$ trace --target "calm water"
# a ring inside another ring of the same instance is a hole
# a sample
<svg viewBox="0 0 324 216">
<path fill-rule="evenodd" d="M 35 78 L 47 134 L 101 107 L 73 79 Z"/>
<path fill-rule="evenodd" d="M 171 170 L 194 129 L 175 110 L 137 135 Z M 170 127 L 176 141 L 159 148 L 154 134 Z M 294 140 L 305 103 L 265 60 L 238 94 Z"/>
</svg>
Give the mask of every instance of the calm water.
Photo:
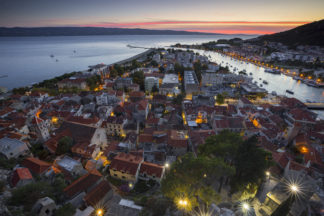
<svg viewBox="0 0 324 216">
<path fill-rule="evenodd" d="M 210 60 L 219 64 L 225 67 L 228 65 L 231 72 L 236 73 L 245 69 L 249 77 L 253 77 L 253 82 L 257 81 L 258 85 L 262 84 L 262 87 L 270 93 L 274 91 L 279 95 L 284 95 L 288 97 L 294 97 L 304 102 L 307 100 L 319 102 L 324 103 L 324 88 L 317 88 L 308 86 L 305 84 L 295 80 L 292 77 L 281 74 L 280 75 L 272 74 L 264 72 L 264 68 L 256 66 L 256 65 L 239 61 L 227 56 L 215 52 L 201 51 L 197 51 L 200 53 L 205 55 L 210 56 Z M 319 118 L 324 119 L 324 111 L 316 110 L 312 110 L 317 113 Z M 293 90 L 294 94 L 292 95 L 287 93 L 286 90 Z M 268 84 L 263 84 L 263 80 L 267 80 Z M 236 66 L 237 71 L 233 71 Z M 232 67 L 229 66 L 232 65 Z"/>
<path fill-rule="evenodd" d="M 138 54 L 145 50 L 136 48 L 128 48 L 127 45 L 150 47 L 157 47 L 168 46 L 177 43 L 195 44 L 223 38 L 230 39 L 238 35 L 231 35 L 219 36 L 215 35 L 211 36 L 203 35 L 174 36 L 128 35 L 123 36 L 78 36 L 46 37 L 0 37 L 0 75 L 9 75 L 5 78 L 0 78 L 0 85 L 9 89 L 27 85 L 60 75 L 68 72 L 84 70 L 90 65 L 101 63 L 110 64 Z M 245 36 L 244 38 L 248 38 L 252 36 Z M 53 59 L 49 56 L 53 54 Z"/>
</svg>

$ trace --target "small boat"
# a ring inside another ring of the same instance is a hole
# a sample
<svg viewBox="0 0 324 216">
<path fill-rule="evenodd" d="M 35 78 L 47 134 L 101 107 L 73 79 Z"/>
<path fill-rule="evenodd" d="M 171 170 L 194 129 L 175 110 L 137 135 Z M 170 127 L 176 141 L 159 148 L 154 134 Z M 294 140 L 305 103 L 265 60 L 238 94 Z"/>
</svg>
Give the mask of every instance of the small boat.
<svg viewBox="0 0 324 216">
<path fill-rule="evenodd" d="M 259 80 L 262 80 L 260 77 Z"/>
<path fill-rule="evenodd" d="M 263 70 L 268 73 L 276 74 L 280 74 L 282 72 L 278 71 L 280 70 L 268 69 Z"/>
<path fill-rule="evenodd" d="M 261 87 L 264 85 L 260 84 L 260 88 Z"/>
<path fill-rule="evenodd" d="M 287 88 L 286 92 L 290 94 L 294 94 L 295 93 L 291 90 L 288 90 Z"/>
<path fill-rule="evenodd" d="M 277 96 L 277 95 L 276 91 L 272 91 L 271 93 L 273 96 Z"/>
<path fill-rule="evenodd" d="M 57 62 L 60 60 L 56 59 L 56 63 Z"/>
<path fill-rule="evenodd" d="M 52 54 L 49 56 L 52 58 L 54 58 L 54 55 Z"/>
<path fill-rule="evenodd" d="M 76 50 L 73 50 L 74 53 L 76 53 Z"/>
<path fill-rule="evenodd" d="M 265 80 L 263 80 L 264 85 L 265 84 L 267 84 L 269 83 Z"/>
<path fill-rule="evenodd" d="M 8 77 L 8 75 L 0 75 L 0 78 L 4 78 Z"/>
<path fill-rule="evenodd" d="M 249 74 L 252 75 L 251 71 Z"/>
</svg>

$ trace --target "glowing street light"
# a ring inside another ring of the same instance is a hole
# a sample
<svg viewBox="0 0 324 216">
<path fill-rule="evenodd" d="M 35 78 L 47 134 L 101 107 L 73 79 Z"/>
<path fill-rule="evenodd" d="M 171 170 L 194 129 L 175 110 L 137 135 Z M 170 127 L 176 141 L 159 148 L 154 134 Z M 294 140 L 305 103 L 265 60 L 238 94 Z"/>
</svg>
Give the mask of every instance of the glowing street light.
<svg viewBox="0 0 324 216">
<path fill-rule="evenodd" d="M 298 185 L 294 184 L 291 184 L 290 187 L 291 192 L 296 194 L 297 193 L 299 192 L 299 188 Z"/>
<path fill-rule="evenodd" d="M 96 215 L 98 216 L 102 216 L 104 212 L 103 209 L 97 209 L 96 211 Z"/>
<path fill-rule="evenodd" d="M 165 163 L 165 167 L 168 168 L 169 167 L 169 163 Z"/>
<path fill-rule="evenodd" d="M 130 182 L 128 186 L 130 187 L 128 188 L 130 188 L 134 187 L 133 186 L 132 182 L 131 184 Z"/>
<path fill-rule="evenodd" d="M 246 212 L 250 210 L 250 205 L 249 204 L 245 202 L 245 203 L 242 204 L 242 208 L 244 212 Z"/>
</svg>

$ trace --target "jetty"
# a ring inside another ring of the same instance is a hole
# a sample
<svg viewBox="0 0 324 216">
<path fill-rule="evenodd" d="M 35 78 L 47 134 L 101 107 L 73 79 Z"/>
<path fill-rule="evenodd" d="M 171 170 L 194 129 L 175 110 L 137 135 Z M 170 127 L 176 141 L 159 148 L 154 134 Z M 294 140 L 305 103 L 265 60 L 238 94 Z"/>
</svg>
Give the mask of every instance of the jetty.
<svg viewBox="0 0 324 216">
<path fill-rule="evenodd" d="M 305 105 L 306 105 L 308 109 L 320 110 L 324 110 L 324 103 L 305 103 Z"/>
</svg>

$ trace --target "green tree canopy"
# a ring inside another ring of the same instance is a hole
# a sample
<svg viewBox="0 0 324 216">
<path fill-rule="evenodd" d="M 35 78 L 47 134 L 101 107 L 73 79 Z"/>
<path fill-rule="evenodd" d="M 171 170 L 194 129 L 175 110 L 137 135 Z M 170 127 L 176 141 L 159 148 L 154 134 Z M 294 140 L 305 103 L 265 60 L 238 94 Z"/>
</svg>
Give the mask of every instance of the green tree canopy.
<svg viewBox="0 0 324 216">
<path fill-rule="evenodd" d="M 223 95 L 222 94 L 218 94 L 216 99 L 216 103 L 219 105 L 224 104 L 224 102 L 225 100 Z"/>
<path fill-rule="evenodd" d="M 256 185 L 260 184 L 265 172 L 272 164 L 271 157 L 271 153 L 267 152 L 261 148 L 257 146 L 258 141 L 257 137 L 253 136 L 242 143 L 239 147 L 236 154 L 235 158 L 234 163 L 236 170 L 236 172 L 231 181 L 232 190 L 239 190 L 249 185 Z"/>
<path fill-rule="evenodd" d="M 140 85 L 140 89 L 143 90 L 144 90 L 144 82 L 145 78 L 144 73 L 143 71 L 137 71 L 132 74 L 133 82 L 139 85 Z"/>
<path fill-rule="evenodd" d="M 177 204 L 177 200 L 181 198 L 187 199 L 190 204 L 189 208 L 198 206 L 198 202 L 202 201 L 207 204 L 210 202 L 215 201 L 218 197 L 215 191 L 207 191 L 213 189 L 210 187 L 210 183 L 223 175 L 230 175 L 234 172 L 233 168 L 228 165 L 223 161 L 217 158 L 211 158 L 203 156 L 195 157 L 190 152 L 182 157 L 172 165 L 170 171 L 166 173 L 166 178 L 162 180 L 162 191 L 164 195 L 172 200 Z"/>
<path fill-rule="evenodd" d="M 58 145 L 56 150 L 56 154 L 59 155 L 64 154 L 70 151 L 70 150 L 73 145 L 73 140 L 72 138 L 68 136 L 65 136 L 63 137 L 59 140 Z"/>
</svg>

